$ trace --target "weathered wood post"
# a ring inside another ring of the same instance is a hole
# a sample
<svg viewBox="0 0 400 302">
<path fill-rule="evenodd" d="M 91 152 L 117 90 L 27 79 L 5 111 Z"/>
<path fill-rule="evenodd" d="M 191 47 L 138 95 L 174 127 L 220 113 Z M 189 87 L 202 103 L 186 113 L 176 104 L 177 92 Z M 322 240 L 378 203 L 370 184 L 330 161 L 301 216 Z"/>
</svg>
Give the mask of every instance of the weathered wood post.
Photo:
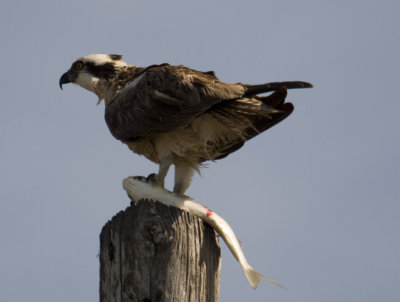
<svg viewBox="0 0 400 302">
<path fill-rule="evenodd" d="M 181 301 L 206 302 L 219 301 L 220 265 L 220 250 L 217 236 L 213 229 L 201 220 L 177 208 L 167 206 L 160 203 L 144 200 L 140 200 L 115 216 L 103 227 L 100 237 L 100 302 L 130 302 Z"/>
</svg>

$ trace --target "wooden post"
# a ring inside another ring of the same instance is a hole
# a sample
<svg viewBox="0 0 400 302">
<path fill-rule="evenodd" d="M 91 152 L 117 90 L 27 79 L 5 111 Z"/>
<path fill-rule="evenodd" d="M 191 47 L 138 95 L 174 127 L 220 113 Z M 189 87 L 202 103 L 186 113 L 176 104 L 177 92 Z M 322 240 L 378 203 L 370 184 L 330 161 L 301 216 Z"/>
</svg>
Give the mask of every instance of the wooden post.
<svg viewBox="0 0 400 302">
<path fill-rule="evenodd" d="M 177 208 L 166 206 L 158 202 L 140 200 L 137 204 L 133 204 L 124 211 L 119 213 L 103 227 L 100 237 L 100 302 L 133 302 L 178 301 L 208 302 L 219 301 L 220 264 L 220 250 L 217 236 L 213 229 L 201 220 Z"/>
</svg>

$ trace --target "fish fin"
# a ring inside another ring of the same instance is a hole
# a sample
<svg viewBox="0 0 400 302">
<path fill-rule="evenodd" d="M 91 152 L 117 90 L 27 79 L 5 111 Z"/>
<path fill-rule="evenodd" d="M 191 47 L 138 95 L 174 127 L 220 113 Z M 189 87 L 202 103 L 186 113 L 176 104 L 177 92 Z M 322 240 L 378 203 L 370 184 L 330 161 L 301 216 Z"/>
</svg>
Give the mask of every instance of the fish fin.
<svg viewBox="0 0 400 302">
<path fill-rule="evenodd" d="M 277 282 L 265 276 L 258 272 L 253 268 L 249 265 L 244 269 L 244 271 L 245 275 L 249 283 L 253 289 L 256 289 L 259 284 L 261 278 L 262 278 L 282 288 L 286 288 Z"/>
</svg>

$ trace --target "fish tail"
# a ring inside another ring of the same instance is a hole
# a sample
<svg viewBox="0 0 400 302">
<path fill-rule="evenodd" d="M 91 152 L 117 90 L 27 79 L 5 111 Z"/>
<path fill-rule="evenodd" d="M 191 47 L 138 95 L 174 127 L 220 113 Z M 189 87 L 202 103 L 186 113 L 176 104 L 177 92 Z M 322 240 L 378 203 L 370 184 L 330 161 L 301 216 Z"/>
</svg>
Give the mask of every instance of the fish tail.
<svg viewBox="0 0 400 302">
<path fill-rule="evenodd" d="M 253 289 L 256 289 L 259 283 L 261 278 L 262 278 L 282 288 L 286 288 L 277 282 L 265 276 L 258 272 L 253 268 L 249 265 L 244 269 L 244 271 L 245 275 L 249 283 Z"/>
</svg>

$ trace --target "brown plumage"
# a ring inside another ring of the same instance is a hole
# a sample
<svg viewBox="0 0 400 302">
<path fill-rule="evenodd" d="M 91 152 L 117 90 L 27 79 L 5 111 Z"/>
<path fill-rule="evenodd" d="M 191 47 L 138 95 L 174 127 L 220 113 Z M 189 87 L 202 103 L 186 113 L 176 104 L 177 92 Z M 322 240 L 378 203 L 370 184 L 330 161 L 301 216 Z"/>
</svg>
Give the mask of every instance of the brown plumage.
<svg viewBox="0 0 400 302">
<path fill-rule="evenodd" d="M 246 141 L 285 119 L 293 110 L 293 105 L 285 102 L 288 88 L 309 88 L 311 84 L 304 82 L 281 82 L 257 85 L 238 83 L 233 84 L 221 82 L 213 72 L 201 72 L 182 66 L 172 66 L 168 64 L 154 65 L 144 68 L 127 65 L 119 55 L 91 55 L 75 61 L 70 70 L 61 77 L 60 86 L 65 83 L 73 82 L 96 93 L 100 100 L 104 99 L 106 104 L 105 113 L 105 120 L 113 136 L 127 144 L 131 150 L 146 157 L 150 160 L 161 165 L 158 175 L 159 182 L 162 186 L 170 164 L 175 164 L 175 192 L 184 193 L 190 183 L 193 171 L 198 169 L 204 161 L 221 159 L 243 146 Z M 267 92 L 274 92 L 266 97 L 258 95 Z"/>
</svg>

